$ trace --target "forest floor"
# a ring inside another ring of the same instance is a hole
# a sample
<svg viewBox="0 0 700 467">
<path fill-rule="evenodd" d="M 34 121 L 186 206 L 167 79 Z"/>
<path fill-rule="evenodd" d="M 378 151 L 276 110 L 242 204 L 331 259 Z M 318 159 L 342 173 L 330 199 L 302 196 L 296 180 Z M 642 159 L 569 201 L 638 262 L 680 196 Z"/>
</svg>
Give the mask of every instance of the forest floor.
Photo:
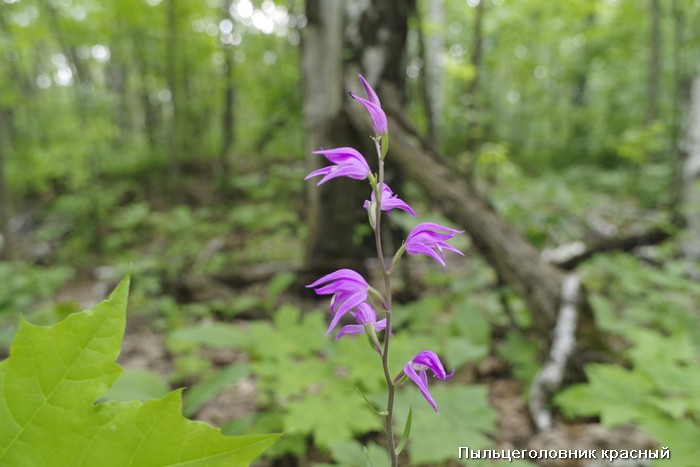
<svg viewBox="0 0 700 467">
<path fill-rule="evenodd" d="M 599 453 L 605 449 L 655 449 L 657 444 L 641 430 L 631 425 L 625 425 L 616 428 L 604 427 L 595 420 L 574 423 L 565 421 L 561 416 L 555 415 L 554 425 L 549 431 L 537 433 L 528 412 L 526 396 L 527 386 L 513 376 L 509 364 L 498 356 L 490 355 L 478 364 L 470 364 L 460 369 L 458 379 L 488 385 L 489 401 L 498 414 L 497 431 L 492 437 L 498 449 L 555 450 L 595 450 Z M 148 317 L 132 313 L 129 317 L 119 362 L 127 370 L 144 369 L 153 370 L 167 380 L 173 371 L 173 357 L 168 351 L 163 333 L 154 330 Z M 246 377 L 222 392 L 203 406 L 193 418 L 219 427 L 231 420 L 253 414 L 257 409 L 256 400 L 256 383 L 253 377 Z M 59 293 L 58 299 L 70 298 L 79 302 L 84 307 L 90 307 L 106 294 L 109 285 L 102 282 L 86 281 L 72 283 Z M 204 353 L 216 368 L 247 360 L 244 354 L 232 348 L 219 349 L 205 348 Z M 584 467 L 612 465 L 601 461 L 579 460 L 555 460 L 539 459 L 535 463 L 543 467 Z M 287 458 L 283 464 L 261 462 L 256 465 L 292 465 Z M 644 463 L 627 463 L 628 466 L 644 466 Z"/>
<path fill-rule="evenodd" d="M 595 449 L 599 454 L 602 449 L 657 449 L 656 443 L 641 430 L 631 425 L 614 428 L 604 427 L 595 421 L 570 423 L 557 416 L 553 428 L 545 432 L 537 433 L 530 418 L 525 397 L 526 386 L 511 375 L 507 363 L 492 355 L 478 365 L 460 370 L 476 374 L 476 383 L 487 384 L 489 388 L 489 400 L 498 413 L 498 430 L 493 438 L 498 449 L 557 450 L 584 450 Z M 166 377 L 171 371 L 171 359 L 165 346 L 163 336 L 155 332 L 147 326 L 131 324 L 126 333 L 119 362 L 127 369 L 138 369 L 147 368 L 160 372 Z M 210 401 L 196 414 L 195 418 L 215 426 L 220 426 L 230 420 L 249 415 L 256 410 L 256 386 L 253 378 L 245 378 L 229 388 Z M 224 366 L 241 359 L 234 350 L 207 349 L 207 356 L 218 366 Z M 545 467 L 566 466 L 570 467 L 601 466 L 607 464 L 598 462 L 570 460 L 563 461 L 541 459 L 536 464 Z"/>
<path fill-rule="evenodd" d="M 115 207 L 115 222 L 105 228 L 118 239 L 113 249 L 128 248 L 127 256 L 151 261 L 147 267 L 135 265 L 143 280 L 148 273 L 164 284 L 162 294 L 181 292 L 180 282 L 189 269 L 198 269 L 199 276 L 206 276 L 217 255 L 230 249 L 234 256 L 224 256 L 223 264 L 266 266 L 280 251 L 282 256 L 297 248 L 290 247 L 289 236 L 298 236 L 300 207 L 288 202 L 299 197 L 299 187 L 294 185 L 282 197 L 287 203 L 279 203 L 280 195 L 275 191 L 262 195 L 257 192 L 263 181 L 268 185 L 277 183 L 284 190 L 290 178 L 300 178 L 297 173 L 252 173 L 241 175 L 237 202 L 231 207 L 209 208 L 224 202 L 213 192 L 206 172 L 191 179 L 183 190 L 188 202 L 186 207 L 169 205 L 167 201 L 152 196 L 139 204 L 121 200 Z M 656 445 L 644 432 L 630 425 L 614 428 L 604 427 L 594 419 L 572 423 L 555 413 L 553 429 L 537 434 L 530 417 L 527 405 L 527 386 L 515 376 L 512 366 L 497 354 L 492 342 L 492 352 L 478 362 L 466 364 L 459 369 L 458 380 L 488 386 L 489 401 L 498 414 L 497 428 L 491 437 L 498 449 L 556 450 L 611 449 L 656 449 Z M 126 333 L 119 362 L 128 370 L 149 369 L 171 382 L 176 358 L 167 347 L 160 311 L 134 309 L 130 304 Z M 257 386 L 254 378 L 249 375 L 217 395 L 196 412 L 194 418 L 219 426 L 254 413 L 259 409 L 256 402 Z M 118 271 L 106 271 L 92 265 L 85 266 L 52 297 L 56 303 L 71 302 L 83 309 L 90 307 L 106 296 L 117 278 Z M 247 360 L 247 355 L 241 350 L 202 348 L 203 355 L 216 369 Z M 226 286 L 210 290 L 203 295 L 221 294 L 220 299 L 230 302 L 242 297 L 249 299 L 260 291 Z M 564 466 L 599 467 L 607 464 L 589 461 L 541 459 L 535 462 L 543 467 Z M 278 302 L 304 303 L 310 301 L 288 289 Z M 171 298 L 179 305 L 197 303 L 198 297 L 188 293 L 186 298 L 175 296 Z M 196 319 L 225 320 L 218 311 L 209 311 L 207 316 L 189 319 L 189 324 Z M 528 206 L 509 207 L 523 217 L 529 213 Z M 564 224 L 565 231 L 578 232 L 579 224 Z M 489 268 L 469 253 L 464 261 L 479 262 L 481 268 Z M 548 222 L 559 222 L 557 211 L 544 219 Z M 245 320 L 238 315 L 229 322 L 238 322 L 245 326 Z M 246 319 L 269 319 L 264 313 Z M 317 306 L 315 302 L 301 307 L 307 309 Z M 56 221 L 48 216 L 47 225 Z M 432 293 L 428 285 L 422 292 Z"/>
</svg>

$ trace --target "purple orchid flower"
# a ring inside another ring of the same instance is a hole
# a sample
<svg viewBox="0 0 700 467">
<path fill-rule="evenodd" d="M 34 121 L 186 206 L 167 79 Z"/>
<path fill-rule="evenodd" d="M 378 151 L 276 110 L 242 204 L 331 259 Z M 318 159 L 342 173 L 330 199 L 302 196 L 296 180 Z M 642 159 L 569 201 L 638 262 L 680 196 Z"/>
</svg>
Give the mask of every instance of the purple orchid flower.
<svg viewBox="0 0 700 467">
<path fill-rule="evenodd" d="M 322 295 L 333 294 L 331 301 L 330 312 L 334 315 L 325 335 L 328 335 L 341 319 L 343 315 L 367 301 L 369 285 L 361 275 L 355 271 L 348 269 L 341 269 L 319 279 L 305 287 L 310 288 L 315 288 L 316 295 Z"/>
<path fill-rule="evenodd" d="M 411 216 L 416 217 L 416 214 L 412 208 L 395 194 L 387 184 L 384 184 L 382 189 L 381 206 L 381 211 L 386 211 L 389 216 L 389 210 L 396 209 L 400 209 L 410 214 Z M 365 200 L 363 206 L 370 214 L 370 221 L 373 223 L 372 217 L 373 211 L 376 211 L 376 197 L 374 191 L 372 191 L 371 198 L 370 200 Z"/>
<path fill-rule="evenodd" d="M 321 154 L 335 165 L 325 167 L 315 170 L 306 176 L 304 180 L 321 175 L 325 175 L 317 184 L 317 186 L 337 177 L 347 177 L 359 180 L 367 178 L 371 172 L 369 167 L 365 159 L 358 151 L 353 148 L 347 147 L 334 148 L 336 149 L 314 151 L 313 154 Z"/>
<path fill-rule="evenodd" d="M 433 258 L 442 265 L 446 267 L 444 250 L 452 251 L 464 257 L 463 253 L 454 247 L 446 243 L 446 240 L 453 238 L 456 234 L 463 233 L 463 230 L 458 230 L 432 223 L 421 223 L 410 232 L 406 240 L 405 245 L 406 251 L 410 254 L 424 254 Z"/>
<path fill-rule="evenodd" d="M 387 133 L 387 117 L 381 106 L 378 96 L 362 75 L 358 75 L 369 99 L 362 98 L 351 92 L 349 93 L 351 97 L 360 102 L 368 111 L 370 115 L 376 136 L 381 136 Z"/>
<path fill-rule="evenodd" d="M 428 390 L 427 375 L 426 371 L 430 370 L 437 379 L 446 380 L 454 375 L 454 370 L 449 374 L 446 373 L 437 355 L 433 351 L 425 350 L 420 352 L 410 361 L 404 366 L 403 373 L 415 383 L 419 388 L 423 396 L 438 414 L 438 410 L 435 402 Z"/>
<path fill-rule="evenodd" d="M 335 340 L 337 341 L 346 334 L 361 334 L 365 333 L 365 325 L 372 325 L 377 332 L 386 329 L 386 319 L 383 319 L 377 322 L 376 314 L 373 308 L 366 303 L 363 303 L 359 305 L 354 313 L 351 312 L 355 318 L 358 324 L 352 325 L 347 325 L 342 327 Z"/>
</svg>

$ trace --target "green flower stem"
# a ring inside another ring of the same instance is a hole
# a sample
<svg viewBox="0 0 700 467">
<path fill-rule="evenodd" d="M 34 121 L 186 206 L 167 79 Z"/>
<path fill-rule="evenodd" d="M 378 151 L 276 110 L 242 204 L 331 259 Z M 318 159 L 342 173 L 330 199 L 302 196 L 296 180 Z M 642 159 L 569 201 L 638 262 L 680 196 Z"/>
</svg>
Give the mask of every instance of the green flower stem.
<svg viewBox="0 0 700 467">
<path fill-rule="evenodd" d="M 398 263 L 403 254 L 406 250 L 406 246 L 404 241 L 395 254 L 390 264 L 388 269 L 388 273 L 391 274 Z"/>
<path fill-rule="evenodd" d="M 379 167 L 377 185 L 377 193 L 376 198 L 377 202 L 375 224 L 375 241 L 378 258 L 384 281 L 385 289 L 385 296 L 384 300 L 387 307 L 388 312 L 386 316 L 386 326 L 384 334 L 384 346 L 381 358 L 385 377 L 387 385 L 387 404 L 385 420 L 385 429 L 387 441 L 387 448 L 390 455 L 392 467 L 398 467 L 398 458 L 393 430 L 393 417 L 395 390 L 395 386 L 391 376 L 388 362 L 390 341 L 391 336 L 392 308 L 391 279 L 384 258 L 381 240 L 381 193 L 383 193 L 384 181 L 384 160 L 385 153 L 382 147 L 381 138 L 373 138 L 377 152 Z"/>
</svg>

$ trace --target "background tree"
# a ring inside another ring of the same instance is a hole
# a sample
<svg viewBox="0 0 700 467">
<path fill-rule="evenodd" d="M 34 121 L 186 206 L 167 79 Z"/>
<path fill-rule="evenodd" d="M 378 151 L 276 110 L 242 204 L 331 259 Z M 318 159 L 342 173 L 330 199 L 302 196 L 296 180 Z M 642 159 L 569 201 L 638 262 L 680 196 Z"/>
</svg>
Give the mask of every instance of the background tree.
<svg viewBox="0 0 700 467">
<path fill-rule="evenodd" d="M 386 79 L 401 85 L 405 83 L 406 40 L 408 18 L 414 7 L 413 3 L 388 0 L 360 5 L 337 1 L 312 1 L 306 3 L 306 14 L 309 22 L 304 31 L 302 67 L 304 73 L 305 103 L 304 112 L 308 151 L 324 147 L 353 146 L 368 154 L 372 149 L 350 121 L 347 114 L 348 100 L 344 90 L 349 88 L 350 79 L 361 71 L 372 85 Z M 343 180 L 309 192 L 309 235 L 306 263 L 308 268 L 317 271 L 332 270 L 342 266 L 362 269 L 363 249 L 357 239 L 363 232 L 356 231 L 360 219 L 347 214 L 358 211 L 353 208 L 361 205 L 367 193 L 350 181 Z M 318 164 L 318 156 L 313 156 L 312 165 Z M 384 23 L 383 18 L 391 18 L 390 24 Z"/>
</svg>

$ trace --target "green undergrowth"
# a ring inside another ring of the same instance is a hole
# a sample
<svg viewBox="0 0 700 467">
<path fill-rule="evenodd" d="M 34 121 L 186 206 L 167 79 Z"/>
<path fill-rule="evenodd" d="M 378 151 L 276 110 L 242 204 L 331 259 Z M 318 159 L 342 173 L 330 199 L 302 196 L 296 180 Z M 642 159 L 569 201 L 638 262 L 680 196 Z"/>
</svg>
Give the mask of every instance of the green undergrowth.
<svg viewBox="0 0 700 467">
<path fill-rule="evenodd" d="M 246 419 L 233 421 L 223 427 L 224 432 L 240 434 L 252 432 L 283 430 L 287 435 L 265 454 L 276 458 L 289 454 L 310 463 L 309 439 L 320 453 L 341 465 L 366 465 L 367 454 L 377 466 L 386 465 L 386 456 L 376 443 L 382 440 L 382 420 L 367 405 L 363 395 L 379 408 L 385 403 L 384 381 L 379 360 L 364 338 L 352 336 L 334 342 L 333 335 L 324 338 L 328 315 L 328 310 L 301 311 L 296 305 L 284 304 L 274 313 L 271 322 L 211 323 L 184 327 L 169 334 L 167 342 L 171 351 L 191 353 L 194 349 L 206 347 L 240 349 L 250 357 L 249 372 L 257 386 L 255 402 L 259 410 Z M 483 360 L 492 351 L 491 323 L 504 320 L 496 295 L 483 292 L 483 282 L 490 280 L 489 275 L 475 274 L 470 280 L 444 281 L 443 294 L 430 295 L 407 305 L 397 305 L 394 312 L 396 334 L 393 340 L 391 363 L 394 373 L 419 351 L 429 348 L 444 356 L 446 367 L 458 369 Z M 489 405 L 486 386 L 459 383 L 459 376 L 446 383 L 431 379 L 431 391 L 442 414 L 436 415 L 413 385 L 402 386 L 397 397 L 397 428 L 402 427 L 410 407 L 413 407 L 412 436 L 407 448 L 412 465 L 434 465 L 454 458 L 458 447 L 488 448 L 494 445 L 491 437 L 496 430 L 496 413 Z M 442 280 L 439 273 L 431 279 L 436 286 Z"/>
<path fill-rule="evenodd" d="M 686 275 L 690 263 L 672 259 L 670 246 L 667 252 L 662 251 L 663 264 L 654 266 L 629 254 L 615 254 L 597 257 L 582 268 L 596 314 L 596 320 L 601 329 L 624 338 L 626 346 L 621 355 L 621 362 L 612 364 L 589 364 L 585 369 L 588 382 L 564 389 L 554 401 L 569 418 L 597 416 L 605 427 L 634 423 L 671 451 L 671 460 L 658 461 L 658 465 L 671 466 L 693 465 L 700 454 L 700 347 L 700 316 L 697 312 L 700 301 L 700 286 Z"/>
<path fill-rule="evenodd" d="M 8 349 L 16 331 L 20 310 L 33 310 L 25 312 L 26 317 L 39 324 L 51 324 L 71 312 L 76 311 L 77 306 L 74 302 L 68 301 L 57 302 L 53 299 L 55 295 L 74 275 L 74 268 L 63 266 L 47 267 L 39 266 L 26 262 L 0 262 L 0 281 L 3 285 L 0 289 L 0 349 Z"/>
</svg>

